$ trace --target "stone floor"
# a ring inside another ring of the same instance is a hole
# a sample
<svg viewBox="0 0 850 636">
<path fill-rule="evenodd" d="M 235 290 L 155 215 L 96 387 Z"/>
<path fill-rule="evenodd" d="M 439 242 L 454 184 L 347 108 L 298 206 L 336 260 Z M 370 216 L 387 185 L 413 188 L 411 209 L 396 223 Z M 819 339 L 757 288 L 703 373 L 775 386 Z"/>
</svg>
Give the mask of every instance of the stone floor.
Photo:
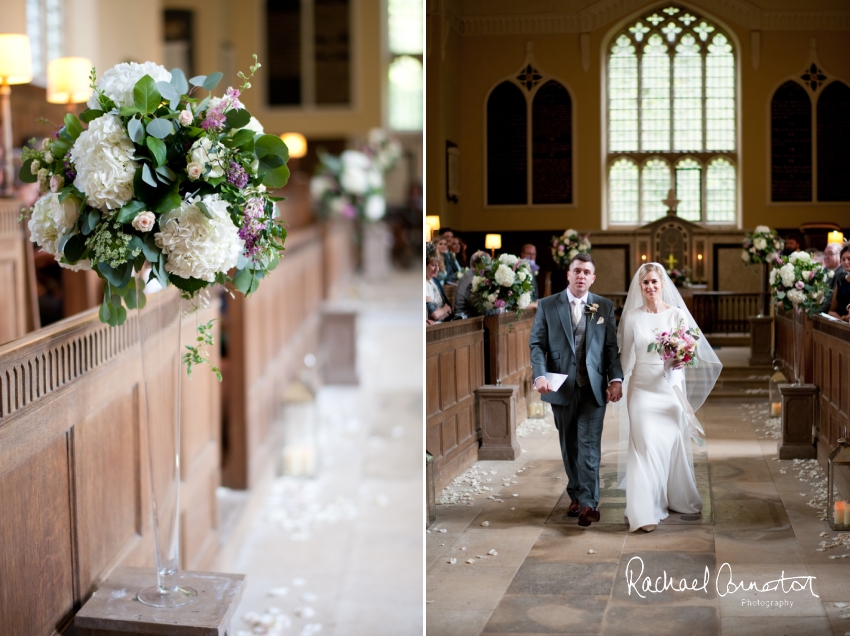
<svg viewBox="0 0 850 636">
<path fill-rule="evenodd" d="M 551 414 L 548 427 L 520 439 L 524 451 L 515 462 L 478 462 L 472 470 L 482 485 L 492 488 L 458 503 L 437 506 L 437 519 L 426 535 L 426 633 L 431 636 L 563 634 L 638 635 L 642 634 L 805 635 L 850 635 L 850 560 L 847 547 L 817 548 L 837 535 L 808 503 L 822 480 L 821 470 L 814 476 L 810 464 L 776 460 L 776 420 L 769 420 L 766 399 L 756 402 L 741 400 L 710 400 L 698 414 L 707 432 L 708 445 L 695 456 L 695 472 L 705 506 L 701 516 L 671 514 L 653 533 L 630 533 L 623 519 L 624 493 L 616 489 L 616 429 L 606 423 L 603 438 L 601 521 L 584 530 L 565 514 L 565 477 Z M 805 589 L 770 591 L 769 582 L 782 577 L 796 578 Z M 706 590 L 663 591 L 665 572 L 680 588 L 683 577 L 690 588 L 702 588 L 708 567 Z M 737 585 L 754 583 L 762 591 L 726 587 L 730 579 Z M 642 583 L 647 575 L 660 593 L 645 592 Z M 739 351 L 728 351 L 727 360 L 740 358 Z M 453 491 L 473 488 L 462 481 Z"/>
<path fill-rule="evenodd" d="M 423 345 L 420 275 L 395 274 L 378 284 L 355 283 L 349 299 L 358 310 L 358 387 L 325 387 L 318 393 L 314 416 L 318 422 L 321 465 L 316 479 L 276 477 L 230 569 L 247 575 L 247 587 L 228 634 L 330 634 L 341 636 L 422 634 L 423 617 L 423 550 L 421 530 L 423 515 L 423 441 L 422 437 Z"/>
</svg>

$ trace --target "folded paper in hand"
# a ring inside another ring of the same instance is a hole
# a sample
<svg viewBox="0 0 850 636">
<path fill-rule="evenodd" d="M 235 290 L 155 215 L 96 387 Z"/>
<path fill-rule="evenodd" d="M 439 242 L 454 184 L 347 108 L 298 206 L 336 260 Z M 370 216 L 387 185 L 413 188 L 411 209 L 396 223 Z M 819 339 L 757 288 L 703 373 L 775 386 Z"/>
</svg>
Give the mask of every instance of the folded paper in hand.
<svg viewBox="0 0 850 636">
<path fill-rule="evenodd" d="M 568 375 L 551 372 L 545 372 L 545 379 L 549 382 L 552 391 L 558 391 L 566 379 L 567 379 Z"/>
</svg>

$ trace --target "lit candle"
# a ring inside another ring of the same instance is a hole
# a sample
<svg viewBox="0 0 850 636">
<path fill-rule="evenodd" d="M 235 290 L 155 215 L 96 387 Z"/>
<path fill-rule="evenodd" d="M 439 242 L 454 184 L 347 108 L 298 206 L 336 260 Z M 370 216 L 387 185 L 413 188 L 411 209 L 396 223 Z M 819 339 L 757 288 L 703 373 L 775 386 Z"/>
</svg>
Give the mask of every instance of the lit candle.
<svg viewBox="0 0 850 636">
<path fill-rule="evenodd" d="M 842 232 L 838 231 L 833 231 L 828 233 L 828 243 L 842 244 L 844 240 L 844 236 Z"/>
<path fill-rule="evenodd" d="M 845 522 L 846 512 L 846 507 L 844 501 L 836 501 L 834 504 L 834 524 L 842 524 Z"/>
<path fill-rule="evenodd" d="M 780 417 L 781 415 L 781 403 L 771 403 L 771 407 L 770 412 L 771 417 Z"/>
</svg>

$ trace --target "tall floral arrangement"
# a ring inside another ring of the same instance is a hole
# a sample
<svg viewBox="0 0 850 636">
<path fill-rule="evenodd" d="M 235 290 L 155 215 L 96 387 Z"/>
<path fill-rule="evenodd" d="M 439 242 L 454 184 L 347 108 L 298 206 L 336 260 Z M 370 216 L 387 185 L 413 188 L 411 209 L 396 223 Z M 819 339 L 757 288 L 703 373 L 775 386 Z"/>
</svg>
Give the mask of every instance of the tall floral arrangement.
<svg viewBox="0 0 850 636">
<path fill-rule="evenodd" d="M 55 258 L 59 265 L 73 270 L 92 269 L 104 280 L 104 298 L 100 312 L 100 320 L 114 326 L 124 323 L 127 313 L 145 298 L 136 292 L 133 274 L 151 266 L 148 280 L 157 279 L 163 288 L 172 283 L 188 297 L 215 283 L 231 284 L 243 294 L 254 293 L 260 282 L 279 262 L 287 234 L 276 214 L 276 198 L 269 193 L 287 184 L 289 151 L 279 137 L 265 134 L 262 126 L 245 108 L 239 98 L 260 66 L 255 55 L 248 75 L 239 72 L 240 88 L 228 88 L 222 98 L 210 95 L 222 78 L 221 72 L 187 79 L 181 70 L 168 70 L 151 62 L 118 64 L 98 78 L 93 68 L 91 77 L 93 94 L 80 118 L 68 113 L 61 128 L 39 146 L 24 148 L 21 180 L 38 183 L 42 195 L 28 212 L 32 240 Z"/>
<path fill-rule="evenodd" d="M 532 275 L 528 262 L 510 254 L 502 254 L 496 259 L 492 259 L 488 256 L 483 256 L 475 266 L 475 274 L 472 279 L 471 290 L 476 308 L 482 313 L 502 308 L 506 311 L 516 311 L 520 317 L 531 301 Z"/>
<path fill-rule="evenodd" d="M 770 271 L 769 282 L 773 300 L 777 307 L 789 311 L 795 310 L 804 312 L 810 316 L 816 314 L 822 302 L 833 272 L 814 261 L 807 252 L 798 251 L 785 258 L 777 257 L 775 267 Z"/>
<path fill-rule="evenodd" d="M 758 225 L 752 233 L 746 233 L 743 241 L 741 258 L 745 263 L 750 264 L 773 263 L 784 247 L 784 241 L 775 231 L 764 225 Z"/>
<path fill-rule="evenodd" d="M 311 197 L 315 208 L 322 217 L 348 218 L 374 222 L 383 218 L 386 212 L 386 203 L 384 193 L 384 175 L 392 169 L 401 156 L 401 145 L 381 129 L 373 129 L 369 134 L 367 142 L 358 149 L 346 150 L 339 157 L 325 153 L 319 153 L 320 165 L 310 184 Z"/>
<path fill-rule="evenodd" d="M 667 271 L 670 278 L 676 287 L 683 287 L 687 288 L 692 286 L 692 282 L 690 279 L 687 268 L 675 269 L 675 268 Z"/>
<path fill-rule="evenodd" d="M 589 253 L 591 250 L 591 244 L 589 240 L 589 234 L 582 236 L 572 229 L 567 229 L 562 235 L 553 237 L 551 243 L 551 249 L 553 258 L 556 264 L 563 269 L 567 269 L 573 258 L 579 253 Z"/>
</svg>

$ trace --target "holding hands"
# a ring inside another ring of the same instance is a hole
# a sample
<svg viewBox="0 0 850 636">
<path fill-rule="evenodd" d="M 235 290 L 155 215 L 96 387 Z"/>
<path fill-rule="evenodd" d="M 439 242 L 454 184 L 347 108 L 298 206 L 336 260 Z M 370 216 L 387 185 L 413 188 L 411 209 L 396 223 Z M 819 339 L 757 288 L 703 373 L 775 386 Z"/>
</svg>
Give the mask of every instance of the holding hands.
<svg viewBox="0 0 850 636">
<path fill-rule="evenodd" d="M 621 399 L 623 395 L 622 390 L 622 382 L 618 381 L 614 381 L 616 382 L 611 382 L 606 390 L 606 394 L 608 402 L 617 402 Z"/>
</svg>

